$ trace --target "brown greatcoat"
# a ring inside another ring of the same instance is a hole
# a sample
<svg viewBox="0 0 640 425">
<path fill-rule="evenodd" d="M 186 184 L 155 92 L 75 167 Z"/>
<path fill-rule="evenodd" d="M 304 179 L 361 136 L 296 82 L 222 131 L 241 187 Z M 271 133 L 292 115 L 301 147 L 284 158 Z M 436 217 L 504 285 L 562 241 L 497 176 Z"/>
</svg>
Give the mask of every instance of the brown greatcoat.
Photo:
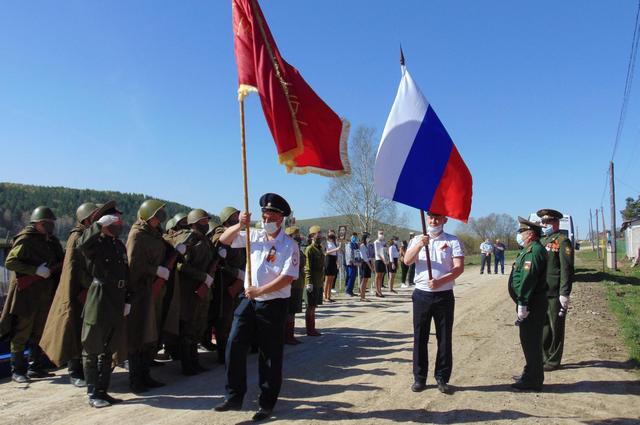
<svg viewBox="0 0 640 425">
<path fill-rule="evenodd" d="M 157 267 L 163 265 L 166 254 L 167 246 L 159 229 L 154 228 L 142 220 L 138 220 L 131 228 L 126 244 L 130 270 L 129 281 L 131 312 L 127 318 L 128 352 L 141 351 L 145 345 L 158 343 L 159 338 L 155 305 L 152 293 L 152 285 L 157 277 Z"/>
<path fill-rule="evenodd" d="M 40 345 L 52 362 L 59 367 L 71 359 L 80 359 L 82 352 L 82 348 L 80 338 L 82 326 L 82 313 L 83 305 L 79 299 L 80 293 L 89 286 L 92 279 L 86 268 L 84 258 L 77 248 L 77 242 L 86 227 L 79 223 L 71 230 L 67 240 L 60 280 L 47 319 Z"/>
</svg>

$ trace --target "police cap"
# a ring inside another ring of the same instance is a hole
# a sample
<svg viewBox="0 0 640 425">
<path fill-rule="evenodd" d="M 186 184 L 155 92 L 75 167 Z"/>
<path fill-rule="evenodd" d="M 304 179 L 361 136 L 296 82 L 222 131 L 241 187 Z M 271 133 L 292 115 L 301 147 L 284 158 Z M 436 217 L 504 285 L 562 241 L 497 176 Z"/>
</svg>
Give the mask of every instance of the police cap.
<svg viewBox="0 0 640 425">
<path fill-rule="evenodd" d="M 277 194 L 273 193 L 265 193 L 260 199 L 259 204 L 263 211 L 265 210 L 274 211 L 284 215 L 286 217 L 290 216 L 291 211 L 290 207 L 286 200 L 281 196 Z"/>
</svg>

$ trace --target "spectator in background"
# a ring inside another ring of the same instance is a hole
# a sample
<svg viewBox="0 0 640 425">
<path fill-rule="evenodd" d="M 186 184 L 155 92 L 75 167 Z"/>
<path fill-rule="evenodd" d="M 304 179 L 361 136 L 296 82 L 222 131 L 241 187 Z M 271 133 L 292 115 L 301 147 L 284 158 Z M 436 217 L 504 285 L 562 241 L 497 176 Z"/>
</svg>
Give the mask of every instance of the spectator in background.
<svg viewBox="0 0 640 425">
<path fill-rule="evenodd" d="M 398 293 L 394 289 L 395 277 L 397 272 L 399 252 L 397 246 L 397 237 L 393 237 L 389 243 L 388 252 L 389 262 L 388 260 L 389 283 L 389 291 L 393 293 Z"/>
<path fill-rule="evenodd" d="M 358 267 L 360 264 L 362 259 L 358 243 L 357 233 L 352 233 L 350 242 L 345 247 L 346 278 L 345 287 L 345 293 L 349 296 L 354 296 L 353 289 L 358 273 Z"/>
<path fill-rule="evenodd" d="M 480 246 L 481 256 L 481 269 L 480 274 L 483 274 L 485 266 L 486 264 L 488 274 L 491 274 L 491 256 L 493 252 L 493 246 L 490 241 L 489 238 L 485 238 L 484 242 L 482 242 Z"/>
<path fill-rule="evenodd" d="M 368 284 L 368 281 L 371 276 L 372 270 L 374 270 L 374 265 L 373 258 L 369 256 L 370 249 L 369 236 L 367 233 L 363 233 L 362 238 L 362 242 L 360 246 L 360 253 L 362 260 L 360 267 L 360 301 L 367 301 L 365 296 Z"/>
<path fill-rule="evenodd" d="M 335 282 L 338 271 L 337 258 L 337 254 L 340 249 L 340 245 L 336 241 L 336 237 L 335 233 L 329 233 L 327 237 L 327 242 L 325 256 L 325 268 L 324 301 L 333 302 L 331 298 L 331 291 Z"/>
<path fill-rule="evenodd" d="M 383 230 L 378 230 L 378 237 L 374 243 L 375 259 L 375 296 L 380 297 L 385 297 L 382 293 L 382 286 L 385 273 L 387 272 L 386 267 L 385 242 L 385 238 Z"/>
<path fill-rule="evenodd" d="M 409 267 L 408 274 L 407 278 L 409 286 L 413 286 L 414 285 L 415 271 L 415 263 L 412 263 Z M 415 237 L 415 233 L 414 232 L 410 232 L 409 237 L 409 242 Z"/>
<path fill-rule="evenodd" d="M 500 263 L 501 269 L 501 274 L 505 275 L 504 274 L 504 264 L 505 246 L 500 239 L 496 239 L 494 247 L 494 273 L 497 274 L 498 272 L 498 266 Z"/>
<path fill-rule="evenodd" d="M 399 252 L 399 262 L 401 269 L 401 288 L 408 288 L 409 286 L 407 282 L 409 267 L 404 262 L 404 258 L 408 245 L 407 241 L 403 240 L 400 247 Z"/>
</svg>

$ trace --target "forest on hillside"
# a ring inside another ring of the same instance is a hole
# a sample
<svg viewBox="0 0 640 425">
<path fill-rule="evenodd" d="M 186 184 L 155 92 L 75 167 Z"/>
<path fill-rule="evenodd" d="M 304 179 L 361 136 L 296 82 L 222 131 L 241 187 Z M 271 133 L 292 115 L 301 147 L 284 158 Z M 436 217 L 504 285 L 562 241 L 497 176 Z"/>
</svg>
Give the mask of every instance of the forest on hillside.
<svg viewBox="0 0 640 425">
<path fill-rule="evenodd" d="M 75 212 L 78 206 L 85 202 L 103 203 L 110 200 L 115 200 L 123 213 L 127 229 L 136 219 L 137 210 L 142 202 L 150 197 L 143 194 L 124 193 L 113 191 L 102 191 L 86 189 L 74 189 L 63 187 L 53 187 L 26 185 L 10 183 L 0 183 L 0 239 L 11 238 L 23 228 L 29 221 L 31 213 L 36 206 L 43 205 L 50 207 L 57 217 L 55 234 L 62 240 L 66 240 L 67 235 L 76 222 Z M 189 212 L 191 207 L 168 201 L 162 201 L 167 203 L 166 210 L 169 218 L 178 212 Z"/>
</svg>

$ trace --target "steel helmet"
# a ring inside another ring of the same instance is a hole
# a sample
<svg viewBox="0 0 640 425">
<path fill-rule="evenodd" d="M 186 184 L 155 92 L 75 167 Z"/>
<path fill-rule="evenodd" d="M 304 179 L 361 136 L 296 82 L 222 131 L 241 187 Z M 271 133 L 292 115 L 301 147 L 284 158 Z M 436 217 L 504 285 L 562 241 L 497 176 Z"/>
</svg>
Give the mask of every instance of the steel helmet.
<svg viewBox="0 0 640 425">
<path fill-rule="evenodd" d="M 82 204 L 77 208 L 76 215 L 78 222 L 82 222 L 87 219 L 89 219 L 92 215 L 97 209 L 99 207 L 95 203 L 91 202 L 87 202 Z"/>
<path fill-rule="evenodd" d="M 187 216 L 187 224 L 190 225 L 197 223 L 199 221 L 204 218 L 209 219 L 210 217 L 208 213 L 205 210 L 201 209 L 192 209 Z"/>
<path fill-rule="evenodd" d="M 166 204 L 158 200 L 152 199 L 146 199 L 141 205 L 138 210 L 138 218 L 144 221 L 147 221 L 158 214 L 159 211 L 164 208 Z M 157 217 L 162 221 L 163 221 L 162 217 Z"/>
<path fill-rule="evenodd" d="M 30 218 L 30 222 L 33 223 L 43 220 L 56 220 L 56 217 L 50 208 L 45 206 L 39 206 L 34 209 L 32 213 Z"/>
</svg>

